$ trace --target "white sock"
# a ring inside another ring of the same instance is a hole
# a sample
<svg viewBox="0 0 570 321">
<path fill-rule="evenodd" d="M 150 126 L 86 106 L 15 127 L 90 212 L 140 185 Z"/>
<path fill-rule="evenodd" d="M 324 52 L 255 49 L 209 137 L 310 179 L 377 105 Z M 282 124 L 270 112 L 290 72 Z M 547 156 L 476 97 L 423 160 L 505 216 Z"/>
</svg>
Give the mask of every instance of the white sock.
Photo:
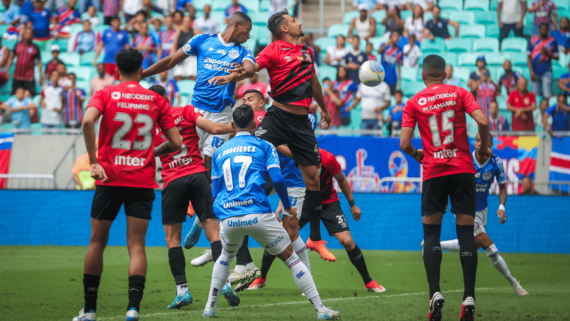
<svg viewBox="0 0 570 321">
<path fill-rule="evenodd" d="M 318 312 L 325 311 L 326 308 L 324 307 L 320 298 L 315 284 L 311 274 L 307 267 L 303 263 L 295 252 L 287 260 L 283 261 L 290 269 L 293 275 L 295 281 L 298 287 L 305 295 L 313 305 Z"/>
<path fill-rule="evenodd" d="M 292 247 L 303 263 L 308 269 L 310 273 L 311 271 L 310 265 L 309 261 L 308 252 L 305 244 L 301 237 L 299 237 L 294 241 L 292 243 Z"/>
<path fill-rule="evenodd" d="M 229 270 L 230 265 L 234 258 L 236 253 L 234 253 L 232 257 L 231 255 L 223 249 L 221 254 L 217 261 L 215 262 L 212 274 L 212 278 L 210 290 L 206 308 L 211 308 L 215 310 L 217 305 L 217 299 L 219 295 L 221 295 L 224 284 L 228 283 Z"/>
<path fill-rule="evenodd" d="M 185 284 L 176 285 L 177 289 L 177 295 L 180 296 L 184 295 L 188 290 L 188 286 L 187 283 L 183 283 Z"/>
<path fill-rule="evenodd" d="M 245 271 L 243 272 L 248 271 L 254 269 L 256 267 L 254 262 L 249 262 L 251 263 L 247 263 L 245 266 Z"/>
<path fill-rule="evenodd" d="M 453 239 L 455 240 L 445 241 L 441 241 L 440 243 L 442 251 L 443 250 L 448 250 L 452 252 L 459 252 L 460 248 L 459 243 L 457 239 Z"/>
<path fill-rule="evenodd" d="M 511 285 L 517 280 L 511 276 L 510 271 L 505 261 L 500 255 L 498 250 L 494 243 L 492 245 L 488 247 L 485 251 L 494 267 L 508 280 Z"/>
<path fill-rule="evenodd" d="M 195 214 L 195 223 L 198 227 L 202 228 L 202 223 L 201 223 L 199 218 L 197 214 Z"/>
<path fill-rule="evenodd" d="M 240 265 L 236 264 L 234 270 L 235 273 L 244 273 L 246 270 L 246 265 Z"/>
</svg>

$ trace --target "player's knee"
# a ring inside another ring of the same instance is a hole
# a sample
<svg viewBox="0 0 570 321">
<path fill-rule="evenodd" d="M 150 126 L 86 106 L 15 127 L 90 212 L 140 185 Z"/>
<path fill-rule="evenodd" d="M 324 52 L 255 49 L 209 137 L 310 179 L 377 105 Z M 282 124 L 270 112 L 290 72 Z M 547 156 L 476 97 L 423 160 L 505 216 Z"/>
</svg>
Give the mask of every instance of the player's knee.
<svg viewBox="0 0 570 321">
<path fill-rule="evenodd" d="M 352 238 L 344 238 L 340 240 L 339 241 L 344 248 L 349 251 L 353 249 L 354 249 L 355 245 L 354 240 L 353 242 Z"/>
</svg>

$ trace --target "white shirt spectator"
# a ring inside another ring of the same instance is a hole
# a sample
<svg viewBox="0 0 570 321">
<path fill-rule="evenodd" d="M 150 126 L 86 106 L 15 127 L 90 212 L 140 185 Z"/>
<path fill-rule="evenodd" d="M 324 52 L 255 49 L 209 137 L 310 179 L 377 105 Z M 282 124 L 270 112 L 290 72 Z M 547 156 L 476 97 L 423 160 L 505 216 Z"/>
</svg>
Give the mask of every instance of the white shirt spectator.
<svg viewBox="0 0 570 321">
<path fill-rule="evenodd" d="M 422 39 L 423 35 L 423 31 L 425 27 L 425 23 L 422 18 L 418 19 L 413 19 L 413 17 L 408 17 L 405 22 L 404 27 L 404 28 L 408 30 L 408 35 L 413 34 L 415 34 L 417 39 Z"/>
<path fill-rule="evenodd" d="M 405 6 L 410 1 L 406 0 L 378 0 L 378 3 L 381 4 L 386 7 L 390 10 L 397 6 L 397 7 L 401 7 L 403 5 Z"/>
<path fill-rule="evenodd" d="M 412 0 L 410 1 L 405 1 L 411 3 L 412 8 L 412 10 L 415 5 L 420 5 L 424 11 L 429 7 L 429 3 L 433 3 L 433 1 L 431 0 Z"/>
<path fill-rule="evenodd" d="M 140 0 L 123 0 L 124 2 L 123 10 L 126 14 L 133 15 L 137 14 L 141 9 L 142 11 L 142 1 Z"/>
<path fill-rule="evenodd" d="M 375 111 L 376 108 L 381 107 L 390 101 L 391 96 L 389 87 L 386 83 L 382 82 L 380 85 L 373 87 L 366 86 L 361 83 L 357 92 L 355 96 L 361 99 L 362 114 L 362 119 L 377 119 L 377 114 Z"/>
<path fill-rule="evenodd" d="M 341 58 L 345 58 L 344 57 L 350 50 L 350 48 L 344 47 L 342 49 L 338 49 L 335 45 L 334 47 L 330 47 L 327 49 L 327 53 L 329 54 L 331 61 L 330 65 L 333 66 L 344 66 L 344 64 L 343 60 L 337 61 L 333 59 Z"/>
<path fill-rule="evenodd" d="M 512 24 L 517 23 L 521 20 L 522 10 L 522 2 L 528 2 L 525 0 L 498 0 L 498 3 L 503 3 L 502 10 L 502 14 L 501 21 L 505 24 Z"/>
<path fill-rule="evenodd" d="M 100 21 L 98 17 L 96 16 L 92 17 L 89 17 L 88 21 L 89 20 L 91 24 L 91 26 L 92 28 L 100 24 Z"/>
<path fill-rule="evenodd" d="M 277 12 L 285 8 L 288 8 L 288 0 L 271 0 L 269 12 L 269 16 L 270 16 Z"/>
<path fill-rule="evenodd" d="M 204 17 L 200 17 L 195 19 L 193 23 L 193 28 L 196 29 L 200 30 L 201 33 L 210 34 L 214 34 L 219 33 L 219 27 L 218 23 L 215 19 L 211 17 L 207 19 L 204 18 Z"/>
<path fill-rule="evenodd" d="M 356 7 L 359 5 L 363 4 L 367 6 L 367 10 L 369 11 L 373 10 L 376 6 L 376 2 L 379 2 L 379 0 L 353 0 L 353 6 Z"/>
<path fill-rule="evenodd" d="M 161 9 L 168 14 L 172 13 L 175 10 L 176 6 L 176 0 L 157 0 L 156 2 L 156 6 Z"/>
<path fill-rule="evenodd" d="M 416 45 L 415 44 L 413 48 L 411 48 L 410 44 L 406 44 L 403 48 L 404 55 L 403 60 L 403 66 L 405 67 L 409 67 L 417 69 L 419 69 L 419 59 L 421 58 L 422 54 L 420 48 Z"/>
<path fill-rule="evenodd" d="M 46 106 L 42 113 L 41 118 L 41 124 L 58 125 L 62 124 L 62 116 L 61 111 L 55 111 L 55 109 L 61 109 L 63 105 L 62 101 L 63 93 L 64 88 L 60 86 L 52 86 L 51 82 L 42 88 L 41 96 L 44 100 Z"/>
</svg>

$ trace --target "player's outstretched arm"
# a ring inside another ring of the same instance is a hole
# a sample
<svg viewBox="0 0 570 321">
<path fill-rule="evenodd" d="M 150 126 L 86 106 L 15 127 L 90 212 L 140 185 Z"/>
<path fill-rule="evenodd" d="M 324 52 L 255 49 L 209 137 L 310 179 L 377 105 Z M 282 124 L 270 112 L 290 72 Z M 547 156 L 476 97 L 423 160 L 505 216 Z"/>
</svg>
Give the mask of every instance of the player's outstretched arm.
<svg viewBox="0 0 570 321">
<path fill-rule="evenodd" d="M 360 220 L 361 216 L 361 210 L 356 206 L 350 185 L 344 174 L 342 170 L 334 176 L 342 192 L 345 196 L 350 206 L 351 212 L 355 221 Z"/>
<path fill-rule="evenodd" d="M 277 150 L 282 153 L 291 158 L 293 158 L 292 154 L 288 146 L 284 145 L 279 145 L 281 146 L 277 146 L 276 149 Z"/>
<path fill-rule="evenodd" d="M 470 115 L 477 123 L 479 132 L 481 139 L 481 145 L 478 151 L 479 155 L 486 158 L 490 157 L 493 154 L 489 146 L 489 139 L 491 138 L 489 120 L 480 108 L 476 108 Z"/>
<path fill-rule="evenodd" d="M 497 212 L 499 219 L 500 224 L 502 224 L 506 222 L 505 204 L 506 204 L 507 198 L 508 193 L 507 192 L 506 184 L 499 184 L 499 194 L 500 206 Z"/>
<path fill-rule="evenodd" d="M 188 56 L 184 51 L 182 47 L 174 53 L 160 60 L 145 70 L 143 71 L 142 78 L 149 77 L 171 69 L 175 67 L 179 63 L 185 60 Z"/>
<path fill-rule="evenodd" d="M 182 145 L 182 138 L 177 128 L 178 127 L 173 127 L 163 132 L 167 139 L 164 143 L 154 149 L 155 156 L 160 156 L 172 153 L 177 151 L 181 149 Z"/>
<path fill-rule="evenodd" d="M 295 217 L 296 217 L 296 209 L 290 206 L 286 185 L 280 169 L 281 168 L 275 167 L 268 169 L 268 172 L 273 182 L 274 187 L 283 205 L 284 211 Z"/>
<path fill-rule="evenodd" d="M 100 115 L 100 112 L 98 108 L 88 106 L 84 116 L 82 126 L 86 148 L 88 154 L 91 168 L 90 173 L 92 178 L 100 180 L 104 183 L 108 178 L 102 166 L 98 163 L 97 156 L 96 140 L 95 125 Z"/>
<path fill-rule="evenodd" d="M 234 131 L 231 125 L 232 124 L 229 124 L 215 123 L 211 121 L 204 117 L 201 116 L 197 118 L 196 123 L 197 127 L 213 135 L 222 135 L 231 133 Z"/>
<path fill-rule="evenodd" d="M 421 164 L 423 161 L 424 154 L 423 149 L 417 149 L 412 145 L 412 141 L 414 130 L 414 128 L 410 127 L 403 127 L 401 130 L 400 147 L 402 151 L 411 156 L 418 162 Z"/>
<path fill-rule="evenodd" d="M 325 130 L 330 126 L 332 118 L 329 113 L 324 100 L 322 88 L 319 80 L 315 72 L 311 79 L 314 98 L 320 108 L 321 112 L 321 128 Z"/>
<path fill-rule="evenodd" d="M 251 78 L 255 73 L 255 67 L 253 63 L 249 60 L 243 60 L 241 65 L 235 62 L 234 68 L 228 70 L 229 74 L 224 76 L 215 76 L 207 81 L 214 86 L 226 85 L 231 82 L 235 82 L 243 80 L 247 78 Z"/>
</svg>

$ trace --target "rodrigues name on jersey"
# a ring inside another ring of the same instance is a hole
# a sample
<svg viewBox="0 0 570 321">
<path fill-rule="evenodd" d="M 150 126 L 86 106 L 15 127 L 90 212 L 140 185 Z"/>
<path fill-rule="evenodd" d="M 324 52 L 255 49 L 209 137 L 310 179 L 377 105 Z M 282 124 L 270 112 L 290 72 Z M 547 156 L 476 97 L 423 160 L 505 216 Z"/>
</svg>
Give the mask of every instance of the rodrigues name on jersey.
<svg viewBox="0 0 570 321">
<path fill-rule="evenodd" d="M 280 169 L 278 153 L 273 145 L 246 132 L 240 132 L 232 139 L 222 145 L 213 155 L 212 168 L 212 180 L 220 179 L 224 187 L 219 191 L 214 203 L 214 211 L 220 220 L 232 217 L 250 214 L 263 214 L 272 212 L 265 193 L 266 178 L 267 172 L 270 168 Z"/>
<path fill-rule="evenodd" d="M 241 64 L 243 60 L 249 60 L 255 64 L 255 60 L 249 49 L 243 46 L 225 42 L 220 34 L 201 34 L 193 37 L 183 47 L 184 52 L 188 55 L 197 55 L 197 66 L 198 74 L 192 100 L 192 105 L 202 110 L 219 113 L 229 105 L 233 106 L 236 102 L 233 98 L 236 84 L 234 81 L 226 85 L 214 86 L 208 83 L 208 80 L 216 76 L 224 76 L 229 74 L 228 69 L 233 69 L 234 63 Z"/>
<path fill-rule="evenodd" d="M 504 184 L 507 182 L 506 175 L 503 163 L 501 159 L 493 154 L 485 163 L 481 164 L 480 165 L 473 151 L 472 156 L 476 172 L 475 176 L 476 180 L 476 211 L 480 211 L 487 208 L 489 192 L 490 188 L 496 177 L 498 184 Z"/>
</svg>

